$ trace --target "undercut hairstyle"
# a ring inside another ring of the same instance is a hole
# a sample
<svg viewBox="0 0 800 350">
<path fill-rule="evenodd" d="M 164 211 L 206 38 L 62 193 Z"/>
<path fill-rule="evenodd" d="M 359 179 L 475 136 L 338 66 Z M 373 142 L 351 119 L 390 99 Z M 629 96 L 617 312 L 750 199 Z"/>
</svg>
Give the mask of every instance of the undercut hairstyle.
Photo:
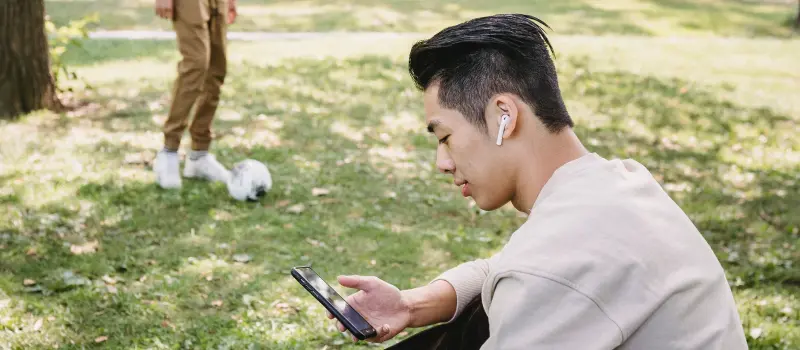
<svg viewBox="0 0 800 350">
<path fill-rule="evenodd" d="M 550 132 L 558 132 L 567 127 L 573 127 L 573 122 L 567 111 L 561 96 L 555 66 L 548 52 L 555 53 L 543 29 L 537 22 L 550 29 L 545 22 L 533 16 L 521 14 L 501 14 L 473 19 L 445 29 L 430 38 L 413 44 L 409 57 L 409 72 L 417 88 L 424 91 L 433 84 L 439 84 L 438 100 L 443 107 L 459 111 L 475 126 L 488 133 L 484 112 L 487 104 L 494 95 L 502 93 L 513 93 L 527 103 Z"/>
</svg>

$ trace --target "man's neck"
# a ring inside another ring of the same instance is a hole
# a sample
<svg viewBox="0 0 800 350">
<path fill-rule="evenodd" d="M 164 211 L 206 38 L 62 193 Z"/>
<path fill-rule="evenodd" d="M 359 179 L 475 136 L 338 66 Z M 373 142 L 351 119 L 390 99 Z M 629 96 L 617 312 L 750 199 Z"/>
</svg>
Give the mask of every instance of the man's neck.
<svg viewBox="0 0 800 350">
<path fill-rule="evenodd" d="M 529 214 L 542 189 L 558 168 L 589 153 L 571 129 L 567 128 L 557 134 L 543 133 L 534 138 L 530 147 L 531 161 L 522 164 L 517 178 L 518 182 L 515 196 L 512 200 L 512 204 L 518 211 Z"/>
</svg>

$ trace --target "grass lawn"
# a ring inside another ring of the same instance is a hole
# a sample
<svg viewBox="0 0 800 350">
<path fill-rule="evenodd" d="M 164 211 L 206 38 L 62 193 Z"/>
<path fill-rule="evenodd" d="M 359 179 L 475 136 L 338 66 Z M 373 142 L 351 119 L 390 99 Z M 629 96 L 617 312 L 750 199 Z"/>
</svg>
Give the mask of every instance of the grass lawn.
<svg viewBox="0 0 800 350">
<path fill-rule="evenodd" d="M 456 264 L 496 252 L 522 220 L 511 208 L 482 214 L 462 198 L 448 177 L 433 169 L 435 140 L 424 131 L 420 94 L 414 90 L 404 65 L 412 40 L 344 36 L 335 38 L 231 44 L 230 72 L 215 129 L 219 138 L 213 149 L 226 166 L 248 157 L 268 163 L 276 183 L 272 192 L 259 203 L 235 202 L 222 185 L 188 180 L 181 191 L 162 191 L 153 182 L 149 163 L 161 144 L 160 124 L 166 114 L 177 55 L 171 41 L 92 41 L 64 58 L 94 89 L 84 89 L 77 81 L 75 96 L 87 104 L 70 114 L 35 113 L 15 122 L 0 122 L 0 161 L 0 348 L 239 349 L 357 349 L 371 346 L 353 344 L 330 325 L 322 309 L 287 273 L 292 266 L 311 263 L 330 282 L 338 274 L 374 274 L 402 288 L 416 287 Z M 800 213 L 800 110 L 799 42 L 770 39 L 681 39 L 610 36 L 553 36 L 563 93 L 586 146 L 606 157 L 633 157 L 648 167 L 697 225 L 727 269 L 751 349 L 795 349 L 800 347 Z M 408 14 L 406 2 L 388 1 L 390 8 Z M 758 5 L 765 18 L 779 6 Z M 734 1 L 731 9 L 755 7 Z M 315 188 L 329 190 L 327 195 L 315 196 Z M 83 7 L 101 6 L 109 1 L 95 1 Z M 712 0 L 689 6 L 715 6 Z"/>
<path fill-rule="evenodd" d="M 242 31 L 380 31 L 431 32 L 473 17 L 498 13 L 522 12 L 544 18 L 558 34 L 632 34 L 649 36 L 678 35 L 771 36 L 786 37 L 791 35 L 790 21 L 796 13 L 796 2 L 789 0 L 574 0 L 512 0 L 496 1 L 474 0 L 457 1 L 445 0 L 343 0 L 330 1 L 310 0 L 239 0 L 241 17 L 231 29 Z M 169 22 L 156 17 L 153 8 L 154 0 L 97 0 L 93 1 L 45 0 L 48 13 L 58 25 L 62 25 L 93 12 L 101 14 L 100 29 L 150 29 L 171 30 Z"/>
</svg>

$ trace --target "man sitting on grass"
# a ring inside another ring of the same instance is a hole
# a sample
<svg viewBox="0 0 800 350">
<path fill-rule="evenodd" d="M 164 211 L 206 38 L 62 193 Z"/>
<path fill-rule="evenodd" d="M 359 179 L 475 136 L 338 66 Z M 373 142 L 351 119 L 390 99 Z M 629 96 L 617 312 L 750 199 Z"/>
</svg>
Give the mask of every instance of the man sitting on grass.
<svg viewBox="0 0 800 350">
<path fill-rule="evenodd" d="M 498 15 L 473 20 L 448 28 L 412 47 L 409 63 L 410 74 L 424 93 L 424 111 L 429 131 L 438 138 L 437 168 L 450 175 L 465 197 L 471 197 L 484 210 L 495 210 L 509 202 L 529 217 L 498 253 L 491 257 L 465 263 L 445 272 L 428 285 L 402 291 L 377 277 L 339 276 L 340 285 L 360 290 L 347 299 L 379 332 L 372 342 L 385 342 L 407 328 L 444 323 L 397 344 L 396 349 L 717 349 L 734 350 L 747 348 L 742 326 L 725 273 L 710 247 L 688 217 L 665 192 L 644 166 L 633 160 L 608 160 L 586 149 L 573 131 L 573 123 L 560 94 L 556 71 L 548 51 L 550 44 L 536 18 L 522 15 Z"/>
</svg>

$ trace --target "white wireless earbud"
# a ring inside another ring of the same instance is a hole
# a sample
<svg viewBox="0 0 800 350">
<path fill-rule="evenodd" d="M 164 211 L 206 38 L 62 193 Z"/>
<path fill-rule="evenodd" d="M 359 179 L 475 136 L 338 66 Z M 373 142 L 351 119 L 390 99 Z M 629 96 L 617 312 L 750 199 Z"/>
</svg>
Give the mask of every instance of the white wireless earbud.
<svg viewBox="0 0 800 350">
<path fill-rule="evenodd" d="M 501 123 L 500 124 L 498 133 L 496 143 L 499 147 L 502 143 L 502 137 L 504 133 L 506 127 L 510 121 L 510 116 L 506 114 L 504 114 L 501 119 Z"/>
</svg>

